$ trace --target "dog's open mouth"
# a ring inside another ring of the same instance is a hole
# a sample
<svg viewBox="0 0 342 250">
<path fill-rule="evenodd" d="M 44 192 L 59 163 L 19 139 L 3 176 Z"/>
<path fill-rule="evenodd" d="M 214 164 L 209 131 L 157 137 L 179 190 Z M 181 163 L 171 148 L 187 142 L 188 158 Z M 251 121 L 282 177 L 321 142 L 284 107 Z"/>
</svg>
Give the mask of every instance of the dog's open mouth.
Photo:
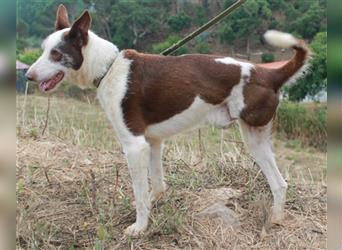
<svg viewBox="0 0 342 250">
<path fill-rule="evenodd" d="M 47 80 L 40 82 L 39 87 L 42 92 L 47 92 L 55 88 L 59 82 L 61 82 L 64 77 L 64 73 L 61 71 L 59 72 L 51 78 Z"/>
</svg>

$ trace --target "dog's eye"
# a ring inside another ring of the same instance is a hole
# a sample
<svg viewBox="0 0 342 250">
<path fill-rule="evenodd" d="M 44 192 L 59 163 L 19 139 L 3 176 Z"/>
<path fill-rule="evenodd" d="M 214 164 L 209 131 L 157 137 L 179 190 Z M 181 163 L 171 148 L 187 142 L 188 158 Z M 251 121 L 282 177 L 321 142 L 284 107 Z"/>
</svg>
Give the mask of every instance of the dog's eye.
<svg viewBox="0 0 342 250">
<path fill-rule="evenodd" d="M 50 56 L 51 60 L 58 62 L 59 61 L 62 59 L 62 54 L 58 51 L 56 49 L 52 49 L 50 53 Z"/>
</svg>

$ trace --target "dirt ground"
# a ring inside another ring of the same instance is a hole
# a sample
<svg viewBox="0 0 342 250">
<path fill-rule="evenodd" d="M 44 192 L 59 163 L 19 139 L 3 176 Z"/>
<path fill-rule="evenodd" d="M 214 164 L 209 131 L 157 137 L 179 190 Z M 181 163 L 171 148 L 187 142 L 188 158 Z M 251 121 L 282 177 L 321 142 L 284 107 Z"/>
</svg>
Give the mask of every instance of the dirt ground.
<svg viewBox="0 0 342 250">
<path fill-rule="evenodd" d="M 65 99 L 52 98 L 47 129 L 42 136 L 48 99 L 44 97 L 28 96 L 26 102 L 24 96 L 18 96 L 17 101 L 17 167 L 16 172 L 17 186 L 17 249 L 326 249 L 327 230 L 326 225 L 326 153 L 310 148 L 303 148 L 298 141 L 283 141 L 275 135 L 274 147 L 279 167 L 289 185 L 286 206 L 286 217 L 282 225 L 272 225 L 269 221 L 269 211 L 271 196 L 266 180 L 244 147 L 236 127 L 226 130 L 219 130 L 210 127 L 201 129 L 200 137 L 197 130 L 180 135 L 167 141 L 165 147 L 163 160 L 168 190 L 160 200 L 155 203 L 151 213 L 150 225 L 146 233 L 139 238 L 124 237 L 123 230 L 135 221 L 135 214 L 131 184 L 123 154 L 103 113 L 97 105 Z M 230 188 L 240 194 L 224 201 L 226 206 L 238 214 L 240 226 L 234 228 L 228 227 L 220 220 L 198 218 L 197 214 L 216 199 L 209 192 L 223 187 Z"/>
</svg>

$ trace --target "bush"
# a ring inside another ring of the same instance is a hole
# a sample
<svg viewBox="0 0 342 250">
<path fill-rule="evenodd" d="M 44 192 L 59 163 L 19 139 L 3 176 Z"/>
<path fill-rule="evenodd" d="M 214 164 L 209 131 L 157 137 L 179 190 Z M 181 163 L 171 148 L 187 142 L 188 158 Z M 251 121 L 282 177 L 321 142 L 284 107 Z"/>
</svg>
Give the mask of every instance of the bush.
<svg viewBox="0 0 342 250">
<path fill-rule="evenodd" d="M 275 59 L 274 54 L 270 53 L 263 53 L 261 57 L 263 63 L 275 62 L 274 61 Z"/>
<path fill-rule="evenodd" d="M 204 7 L 200 6 L 196 6 L 196 7 L 195 11 L 196 15 L 195 23 L 198 25 L 202 25 L 207 22 L 207 16 L 206 9 Z"/>
<path fill-rule="evenodd" d="M 177 32 L 181 31 L 182 30 L 186 27 L 188 27 L 191 23 L 191 18 L 183 12 L 176 15 L 172 16 L 167 19 L 167 23 L 172 31 Z"/>
<path fill-rule="evenodd" d="M 16 54 L 18 55 L 23 52 L 26 47 L 27 47 L 27 43 L 26 40 L 22 39 L 17 39 L 16 42 Z"/>
<path fill-rule="evenodd" d="M 321 91 L 327 89 L 327 32 L 321 32 L 316 35 L 314 40 L 311 42 L 310 46 L 314 54 L 314 56 L 310 62 L 310 69 L 306 75 L 302 78 L 298 79 L 297 83 L 288 89 L 288 96 L 291 101 L 298 101 L 303 99 L 307 96 L 312 97 Z"/>
<path fill-rule="evenodd" d="M 207 54 L 211 53 L 210 47 L 209 47 L 207 43 L 203 42 L 198 42 L 196 45 L 195 49 L 197 53 L 203 54 Z"/>
<path fill-rule="evenodd" d="M 89 89 L 82 89 L 80 88 L 76 85 L 69 83 L 64 83 L 59 89 L 60 92 L 63 93 L 63 96 L 67 97 L 81 101 L 88 102 L 91 100 L 95 100 L 96 98 L 96 93 L 93 89 L 87 88 Z"/>
<path fill-rule="evenodd" d="M 309 103 L 311 104 L 302 104 L 287 102 L 283 102 L 279 107 L 277 115 L 277 130 L 280 134 L 285 136 L 289 139 L 299 139 L 302 143 L 306 145 L 315 147 L 322 150 L 326 150 L 327 142 L 327 105 L 325 104 Z"/>
<path fill-rule="evenodd" d="M 152 53 L 156 53 L 156 54 L 160 53 L 171 46 L 176 43 L 181 39 L 179 36 L 175 35 L 171 35 L 163 42 L 152 45 Z M 181 47 L 176 51 L 172 54 L 177 55 L 185 54 L 187 53 L 187 49 L 185 47 Z"/>
<path fill-rule="evenodd" d="M 235 39 L 235 34 L 231 26 L 231 25 L 223 23 L 222 23 L 219 28 L 218 30 L 219 40 L 220 38 L 220 43 L 224 44 L 228 44 L 233 43 L 233 42 Z"/>
<path fill-rule="evenodd" d="M 41 49 L 29 49 L 31 50 L 26 50 L 21 54 L 18 55 L 18 59 L 24 63 L 30 65 L 31 65 L 39 58 L 42 53 Z"/>
<path fill-rule="evenodd" d="M 69 84 L 66 87 L 66 96 L 79 100 L 83 99 L 82 98 L 82 91 L 77 85 Z"/>
</svg>

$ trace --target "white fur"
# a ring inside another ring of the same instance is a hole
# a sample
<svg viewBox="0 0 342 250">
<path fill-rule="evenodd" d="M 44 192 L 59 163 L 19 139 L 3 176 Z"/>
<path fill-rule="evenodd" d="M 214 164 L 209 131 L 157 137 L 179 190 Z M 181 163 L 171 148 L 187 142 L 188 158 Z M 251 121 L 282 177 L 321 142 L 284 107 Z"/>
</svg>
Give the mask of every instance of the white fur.
<svg viewBox="0 0 342 250">
<path fill-rule="evenodd" d="M 228 109 L 225 104 L 210 111 L 207 116 L 207 122 L 210 124 L 212 124 L 219 127 L 226 127 L 232 123 L 233 121 L 231 118 L 229 112 L 228 114 Z"/>
<path fill-rule="evenodd" d="M 136 205 L 136 222 L 130 226 L 126 230 L 126 234 L 133 235 L 137 235 L 144 231 L 147 228 L 151 205 L 151 201 L 149 196 L 148 187 L 148 167 L 150 163 L 150 147 L 148 143 L 142 138 L 144 137 L 140 137 L 133 143 L 135 144 L 130 145 L 125 149 L 125 153 L 132 181 L 133 188 Z"/>
<path fill-rule="evenodd" d="M 150 146 L 146 141 L 144 136 L 134 136 L 125 125 L 121 105 L 122 100 L 124 97 L 127 90 L 128 75 L 129 75 L 131 61 L 123 57 L 123 53 L 119 53 L 111 67 L 99 86 L 97 96 L 111 123 L 123 147 L 126 157 L 132 180 L 134 194 L 136 202 L 136 222 L 126 229 L 126 233 L 130 235 L 137 235 L 147 228 L 151 204 L 148 192 L 148 167 L 150 163 Z"/>
<path fill-rule="evenodd" d="M 123 57 L 123 53 L 119 53 L 113 64 L 99 86 L 97 96 L 99 100 L 101 105 L 105 111 L 120 141 L 124 145 L 131 145 L 132 143 L 131 138 L 134 137 L 128 129 L 124 122 L 123 114 L 121 107 L 121 103 L 126 93 L 127 89 L 127 83 L 130 69 L 131 61 Z"/>
<path fill-rule="evenodd" d="M 64 72 L 65 76 L 64 80 L 77 85 L 82 88 L 92 87 L 94 79 L 104 74 L 107 70 L 110 63 L 112 63 L 115 58 L 118 54 L 118 50 L 115 45 L 99 37 L 94 33 L 90 31 L 88 32 L 89 38 L 87 46 L 83 47 L 82 54 L 87 56 L 84 56 L 84 60 L 80 69 L 76 70 L 71 69 L 64 66 L 61 63 L 50 60 L 50 56 L 51 50 L 55 48 L 62 41 L 62 37 L 64 33 L 70 30 L 70 27 L 62 30 L 54 32 L 46 38 L 42 44 L 43 52 L 39 59 L 29 68 L 28 73 L 34 72 L 37 77 L 37 81 L 43 81 L 52 77 L 60 71 Z"/>
<path fill-rule="evenodd" d="M 200 98 L 201 97 L 196 97 L 190 107 L 178 114 L 160 123 L 151 125 L 147 129 L 145 135 L 151 138 L 166 138 L 187 130 L 194 128 L 195 126 L 204 122 L 207 116 L 208 112 L 212 110 L 215 106 L 207 103 Z"/>
<path fill-rule="evenodd" d="M 241 133 L 243 136 L 245 142 L 249 148 L 250 152 L 266 177 L 270 186 L 274 199 L 273 203 L 272 212 L 272 221 L 277 223 L 283 219 L 284 213 L 284 208 L 286 197 L 287 184 L 281 175 L 278 169 L 272 149 L 271 135 L 272 131 L 272 122 L 267 125 L 263 127 L 251 127 L 241 120 L 239 122 Z"/>
<path fill-rule="evenodd" d="M 298 40 L 293 36 L 290 34 L 282 32 L 275 30 L 268 30 L 264 35 L 265 40 L 271 45 L 276 47 L 285 48 L 290 48 L 298 44 Z"/>
<path fill-rule="evenodd" d="M 162 163 L 162 157 L 163 145 L 161 140 L 150 140 L 151 150 L 151 160 L 150 165 L 149 172 L 151 183 L 151 187 L 150 200 L 151 202 L 157 200 L 166 189 L 166 185 L 164 182 L 164 177 Z"/>
<path fill-rule="evenodd" d="M 87 88 L 93 86 L 93 82 L 96 78 L 105 74 L 108 69 L 110 65 L 118 55 L 119 51 L 117 47 L 113 44 L 101 38 L 94 33 L 89 30 L 89 38 L 87 46 L 84 47 L 82 53 L 85 55 L 83 63 L 80 69 L 76 71 L 74 70 L 70 72 L 70 80 L 78 85 L 78 86 Z"/>
<path fill-rule="evenodd" d="M 231 117 L 234 119 L 238 118 L 245 105 L 243 93 L 243 89 L 245 84 L 249 81 L 251 73 L 251 71 L 254 67 L 252 64 L 245 62 L 238 61 L 234 59 L 229 57 L 224 57 L 226 58 L 221 58 L 215 59 L 216 62 L 225 64 L 230 65 L 235 65 L 240 66 L 241 70 L 239 83 L 233 87 L 229 97 L 227 98 L 228 106 L 230 113 Z"/>
<path fill-rule="evenodd" d="M 51 35 L 46 38 L 42 44 L 43 52 L 41 56 L 39 58 L 28 70 L 27 74 L 30 74 L 34 72 L 37 77 L 37 81 L 39 82 L 50 79 L 60 71 L 66 72 L 66 68 L 60 64 L 52 61 L 49 58 L 51 50 L 59 43 L 61 42 L 61 40 L 62 34 L 66 31 L 61 30 L 51 34 Z"/>
</svg>

